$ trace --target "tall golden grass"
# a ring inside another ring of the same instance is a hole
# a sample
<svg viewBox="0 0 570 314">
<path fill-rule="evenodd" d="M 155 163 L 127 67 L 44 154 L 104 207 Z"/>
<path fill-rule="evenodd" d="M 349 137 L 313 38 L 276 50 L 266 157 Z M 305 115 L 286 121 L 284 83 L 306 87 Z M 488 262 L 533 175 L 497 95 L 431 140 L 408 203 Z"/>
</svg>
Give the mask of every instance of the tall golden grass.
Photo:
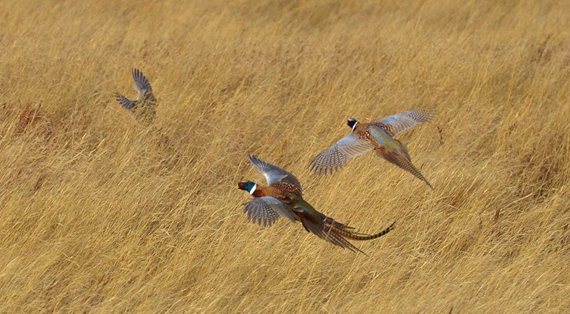
<svg viewBox="0 0 570 314">
<path fill-rule="evenodd" d="M 566 1 L 293 1 L 87 1 L 57 1 L 5 0 L 0 2 L 0 131 L 0 312 L 314 312 L 568 312 L 570 306 L 570 4 Z M 324 213 L 368 233 L 378 231 L 397 219 L 397 229 L 379 240 L 355 244 L 371 256 L 356 254 L 337 248 L 283 219 L 267 230 L 248 222 L 241 205 L 250 197 L 236 185 L 242 178 L 265 182 L 247 161 L 250 153 L 293 172 L 304 185 L 306 199 Z M 349 116 L 368 121 L 414 107 L 436 108 L 438 117 L 403 137 L 417 166 L 434 185 L 434 192 L 412 176 L 371 154 L 353 160 L 341 172 L 322 178 L 307 171 L 311 158 L 350 131 L 344 122 Z M 157 123 L 151 127 L 140 126 L 112 97 L 117 90 L 133 96 L 130 70 L 139 67 L 150 80 L 159 102 Z"/>
</svg>

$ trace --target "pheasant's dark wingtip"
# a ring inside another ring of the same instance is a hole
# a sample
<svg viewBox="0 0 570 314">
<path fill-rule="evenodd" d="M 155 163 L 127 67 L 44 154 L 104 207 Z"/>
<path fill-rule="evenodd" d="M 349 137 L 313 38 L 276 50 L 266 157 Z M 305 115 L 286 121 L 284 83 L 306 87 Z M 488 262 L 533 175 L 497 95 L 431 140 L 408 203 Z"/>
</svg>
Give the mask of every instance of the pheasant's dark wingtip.
<svg viewBox="0 0 570 314">
<path fill-rule="evenodd" d="M 255 155 L 250 155 L 248 156 L 251 162 L 254 163 L 254 164 L 259 162 L 260 161 L 258 157 Z"/>
<path fill-rule="evenodd" d="M 420 109 L 426 116 L 424 122 L 432 122 L 433 118 L 434 119 L 437 114 L 437 109 L 436 109 L 432 107 L 429 107 Z"/>
<path fill-rule="evenodd" d="M 311 165 L 309 168 L 311 172 L 317 175 L 325 176 L 332 175 L 336 170 L 337 169 L 329 168 L 318 168 L 316 165 L 312 164 Z"/>
</svg>

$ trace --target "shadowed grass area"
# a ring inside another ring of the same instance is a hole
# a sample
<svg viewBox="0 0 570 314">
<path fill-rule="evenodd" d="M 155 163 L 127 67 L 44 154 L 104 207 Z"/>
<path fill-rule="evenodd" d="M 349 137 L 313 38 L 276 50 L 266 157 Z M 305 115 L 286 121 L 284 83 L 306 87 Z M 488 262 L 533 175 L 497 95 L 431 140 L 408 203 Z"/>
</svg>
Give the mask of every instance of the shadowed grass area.
<svg viewBox="0 0 570 314">
<path fill-rule="evenodd" d="M 570 32 L 570 5 L 563 1 L 351 1 L 163 1 L 145 4 L 137 1 L 6 1 L 0 2 L 0 106 L 0 308 L 2 312 L 58 311 L 139 312 L 380 312 L 563 312 L 570 308 Z M 297 175 L 304 187 L 305 199 L 325 214 L 368 233 L 377 232 L 397 220 L 396 230 L 378 240 L 354 243 L 370 257 L 337 248 L 283 219 L 267 230 L 248 222 L 241 205 L 250 197 L 236 187 L 241 178 L 264 182 L 246 158 L 252 153 Z M 359 157 L 333 176 L 321 177 L 309 173 L 308 164 L 315 155 L 351 131 L 345 124 L 347 117 L 368 121 L 416 107 L 436 108 L 438 114 L 433 123 L 423 125 L 402 137 L 416 166 L 434 186 L 433 192 L 416 178 L 371 154 Z M 156 123 L 148 128 L 138 124 L 113 98 L 114 91 L 130 91 L 132 67 L 140 68 L 150 81 L 159 103 Z"/>
</svg>

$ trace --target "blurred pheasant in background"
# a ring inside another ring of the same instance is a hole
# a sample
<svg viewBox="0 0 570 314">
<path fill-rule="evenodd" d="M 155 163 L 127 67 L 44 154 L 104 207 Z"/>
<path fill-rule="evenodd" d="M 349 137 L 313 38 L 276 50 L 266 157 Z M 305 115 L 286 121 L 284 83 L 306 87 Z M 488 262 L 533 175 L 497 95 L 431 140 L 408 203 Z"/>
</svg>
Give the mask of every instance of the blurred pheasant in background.
<svg viewBox="0 0 570 314">
<path fill-rule="evenodd" d="M 136 100 L 131 100 L 119 93 L 115 93 L 115 98 L 123 107 L 132 112 L 137 120 L 146 124 L 149 124 L 153 122 L 156 116 L 157 101 L 153 94 L 152 87 L 147 79 L 140 70 L 135 68 L 132 72 L 132 76 L 134 81 L 134 87 L 138 94 Z"/>
<path fill-rule="evenodd" d="M 353 118 L 347 119 L 347 125 L 352 128 L 352 133 L 336 142 L 333 146 L 317 155 L 312 161 L 310 165 L 310 169 L 319 174 L 329 174 L 338 170 L 352 158 L 363 154 L 373 150 L 380 156 L 399 167 L 409 172 L 426 183 L 429 187 L 433 189 L 432 185 L 412 163 L 411 158 L 405 145 L 395 138 L 419 124 L 430 121 L 433 115 L 430 111 L 422 109 L 414 109 L 400 113 L 369 123 L 362 123 Z"/>
<path fill-rule="evenodd" d="M 372 235 L 355 232 L 353 228 L 339 222 L 319 212 L 303 199 L 301 186 L 297 178 L 290 173 L 276 166 L 263 161 L 254 156 L 250 156 L 251 163 L 265 176 L 268 186 L 262 186 L 250 181 L 243 181 L 238 184 L 239 189 L 249 192 L 253 199 L 246 204 L 244 210 L 250 220 L 264 226 L 269 226 L 276 222 L 280 216 L 286 217 L 293 222 L 300 221 L 306 230 L 333 244 L 352 251 L 364 253 L 346 239 L 363 241 L 379 238 L 394 229 L 394 223 L 382 231 Z"/>
</svg>

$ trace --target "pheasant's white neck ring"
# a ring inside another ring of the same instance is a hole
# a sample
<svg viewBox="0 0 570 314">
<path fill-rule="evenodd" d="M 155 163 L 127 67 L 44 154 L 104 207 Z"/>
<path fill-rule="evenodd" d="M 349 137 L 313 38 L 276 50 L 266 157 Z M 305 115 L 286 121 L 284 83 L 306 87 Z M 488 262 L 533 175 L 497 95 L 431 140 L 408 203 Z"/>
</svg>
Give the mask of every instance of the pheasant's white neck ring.
<svg viewBox="0 0 570 314">
<path fill-rule="evenodd" d="M 352 131 L 354 131 L 358 123 L 359 122 L 355 121 L 353 126 L 352 127 Z"/>
<path fill-rule="evenodd" d="M 250 191 L 249 190 L 250 195 L 254 195 L 253 194 L 255 191 L 257 187 L 257 184 L 254 184 L 254 185 Z"/>
</svg>

